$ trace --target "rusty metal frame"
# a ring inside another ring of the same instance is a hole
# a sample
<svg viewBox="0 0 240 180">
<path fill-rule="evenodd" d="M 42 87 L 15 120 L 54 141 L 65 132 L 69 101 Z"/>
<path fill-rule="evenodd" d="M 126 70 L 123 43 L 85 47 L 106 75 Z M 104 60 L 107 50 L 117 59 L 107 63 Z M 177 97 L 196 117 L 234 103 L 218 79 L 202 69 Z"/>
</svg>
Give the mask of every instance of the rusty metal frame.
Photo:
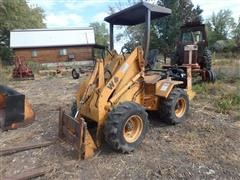
<svg viewBox="0 0 240 180">
<path fill-rule="evenodd" d="M 78 152 L 77 153 L 78 158 L 82 158 L 84 150 L 83 149 L 83 141 L 85 136 L 84 135 L 86 130 L 86 126 L 84 121 L 81 117 L 80 120 L 80 121 L 75 120 L 75 119 L 68 115 L 60 108 L 59 115 L 59 129 L 58 136 L 60 139 L 65 141 L 73 145 L 74 149 Z"/>
</svg>

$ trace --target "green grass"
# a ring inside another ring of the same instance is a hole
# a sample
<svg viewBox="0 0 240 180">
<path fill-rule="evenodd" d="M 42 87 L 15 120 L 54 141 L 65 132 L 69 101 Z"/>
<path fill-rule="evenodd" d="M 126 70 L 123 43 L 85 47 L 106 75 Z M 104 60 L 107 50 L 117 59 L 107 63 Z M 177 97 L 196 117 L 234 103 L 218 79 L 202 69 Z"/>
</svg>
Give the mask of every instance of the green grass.
<svg viewBox="0 0 240 180">
<path fill-rule="evenodd" d="M 240 58 L 240 53 L 224 52 L 226 53 L 213 53 L 212 56 L 213 59 L 222 60 L 223 60 L 226 59 L 224 60 L 238 59 Z"/>
<path fill-rule="evenodd" d="M 193 87 L 193 91 L 197 93 L 197 94 L 206 93 L 208 91 L 207 84 L 205 83 L 202 83 L 198 84 L 194 84 Z"/>
<path fill-rule="evenodd" d="M 240 117 L 240 79 L 239 64 L 237 63 L 230 66 L 223 63 L 223 64 L 219 66 L 215 69 L 216 77 L 217 75 L 217 80 L 214 84 L 210 83 L 201 83 L 195 84 L 193 85 L 193 89 L 196 93 L 200 95 L 199 98 L 204 99 L 209 102 L 215 107 L 217 112 L 220 112 L 226 114 L 230 114 L 234 113 L 239 115 L 236 116 Z"/>
<path fill-rule="evenodd" d="M 239 111 L 240 109 L 240 89 L 238 89 L 232 93 L 228 93 L 220 97 L 215 99 L 214 104 L 217 108 L 218 111 L 222 113 L 228 113 L 232 110 Z"/>
<path fill-rule="evenodd" d="M 216 66 L 229 65 L 235 64 L 234 63 L 235 60 L 231 59 L 219 59 L 217 60 L 213 60 L 213 67 L 215 65 Z"/>
</svg>

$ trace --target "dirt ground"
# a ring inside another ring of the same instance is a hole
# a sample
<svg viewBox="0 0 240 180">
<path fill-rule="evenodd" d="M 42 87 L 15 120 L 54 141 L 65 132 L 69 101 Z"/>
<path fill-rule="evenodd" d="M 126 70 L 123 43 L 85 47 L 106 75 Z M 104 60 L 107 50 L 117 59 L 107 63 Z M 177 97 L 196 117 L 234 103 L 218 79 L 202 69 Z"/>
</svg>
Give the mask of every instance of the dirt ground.
<svg viewBox="0 0 240 180">
<path fill-rule="evenodd" d="M 190 114 L 185 122 L 176 126 L 168 126 L 162 122 L 156 115 L 150 115 L 150 129 L 140 147 L 130 154 L 122 154 L 112 151 L 104 142 L 103 146 L 92 159 L 81 161 L 76 160 L 71 147 L 59 141 L 55 144 L 44 148 L 31 150 L 0 157 L 0 179 L 4 177 L 16 174 L 32 168 L 41 167 L 46 168 L 46 175 L 37 179 L 240 179 L 240 120 L 230 115 L 217 113 L 212 105 L 211 99 L 206 93 L 198 96 L 191 103 Z M 38 77 L 33 81 L 29 81 L 9 82 L 10 86 L 23 93 L 28 97 L 36 113 L 36 121 L 31 125 L 25 128 L 4 132 L 0 132 L 0 148 L 16 145 L 24 143 L 39 142 L 46 140 L 57 139 L 58 117 L 58 107 L 61 106 L 69 110 L 72 99 L 81 79 L 73 80 L 70 75 L 63 77 Z"/>
</svg>

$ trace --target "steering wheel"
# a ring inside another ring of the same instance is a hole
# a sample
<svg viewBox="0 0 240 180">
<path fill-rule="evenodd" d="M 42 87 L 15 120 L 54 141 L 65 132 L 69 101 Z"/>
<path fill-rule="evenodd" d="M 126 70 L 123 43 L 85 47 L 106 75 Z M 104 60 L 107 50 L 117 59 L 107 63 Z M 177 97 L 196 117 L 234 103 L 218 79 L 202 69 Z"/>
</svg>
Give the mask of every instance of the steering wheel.
<svg viewBox="0 0 240 180">
<path fill-rule="evenodd" d="M 121 54 L 123 55 L 124 59 L 125 61 L 126 59 L 126 58 L 124 54 L 130 54 L 131 53 L 131 49 L 125 45 L 121 48 Z"/>
<path fill-rule="evenodd" d="M 121 52 L 122 54 L 131 53 L 131 48 L 125 45 L 121 48 Z"/>
</svg>

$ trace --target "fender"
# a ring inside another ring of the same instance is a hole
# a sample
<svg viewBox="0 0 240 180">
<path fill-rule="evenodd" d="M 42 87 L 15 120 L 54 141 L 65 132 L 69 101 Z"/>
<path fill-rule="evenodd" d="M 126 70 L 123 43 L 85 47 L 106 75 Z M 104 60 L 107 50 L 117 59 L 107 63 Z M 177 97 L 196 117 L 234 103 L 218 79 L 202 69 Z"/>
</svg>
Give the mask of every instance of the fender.
<svg viewBox="0 0 240 180">
<path fill-rule="evenodd" d="M 155 90 L 155 95 L 162 97 L 163 97 L 167 98 L 174 87 L 175 86 L 181 84 L 182 84 L 184 83 L 180 81 L 176 81 L 165 79 L 163 80 L 161 80 L 156 83 Z"/>
</svg>

